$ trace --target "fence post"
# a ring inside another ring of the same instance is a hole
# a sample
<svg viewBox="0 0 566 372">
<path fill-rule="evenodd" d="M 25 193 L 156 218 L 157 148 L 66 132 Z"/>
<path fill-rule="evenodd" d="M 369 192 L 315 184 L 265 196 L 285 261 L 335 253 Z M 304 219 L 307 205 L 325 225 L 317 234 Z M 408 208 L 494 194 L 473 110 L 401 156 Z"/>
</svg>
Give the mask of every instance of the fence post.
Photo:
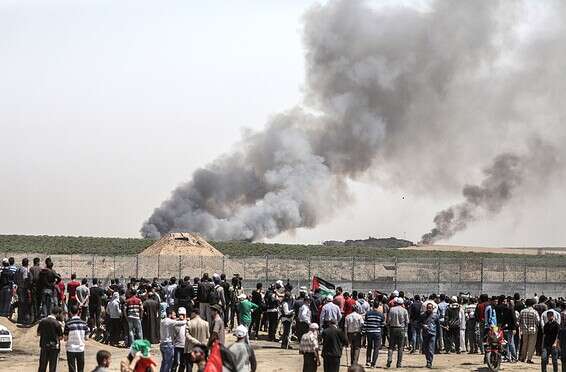
<svg viewBox="0 0 566 372">
<path fill-rule="evenodd" d="M 116 276 L 116 255 L 113 255 L 113 277 L 115 280 Z"/>
<path fill-rule="evenodd" d="M 182 257 L 180 254 L 178 257 L 179 262 L 178 263 L 178 276 L 179 280 L 181 279 L 182 265 Z"/>
<path fill-rule="evenodd" d="M 440 256 L 436 256 L 436 286 L 438 289 L 438 293 L 440 293 Z"/>
<path fill-rule="evenodd" d="M 136 278 L 139 278 L 139 256 L 140 255 L 136 254 L 136 266 L 135 268 Z"/>
<path fill-rule="evenodd" d="M 353 255 L 351 258 L 351 286 L 353 291 L 353 289 L 355 278 L 355 270 L 354 268 L 355 264 L 354 259 L 355 259 Z"/>
<path fill-rule="evenodd" d="M 375 282 L 376 278 L 376 270 L 377 260 L 375 255 L 374 253 L 373 262 L 373 279 Z"/>
<path fill-rule="evenodd" d="M 504 284 L 505 280 L 505 270 L 506 272 L 505 258 L 502 259 L 503 264 L 501 265 L 503 265 L 502 276 L 502 281 Z"/>
<path fill-rule="evenodd" d="M 223 256 L 222 259 L 222 273 L 226 274 L 224 273 L 226 273 L 225 266 L 225 256 Z"/>
<path fill-rule="evenodd" d="M 266 255 L 265 258 L 265 271 L 266 283 L 269 283 L 269 274 L 268 276 L 269 264 L 268 255 Z"/>
<path fill-rule="evenodd" d="M 308 271 L 308 276 L 307 280 L 311 281 L 310 280 L 312 279 L 311 264 L 311 256 L 309 256 L 308 259 L 308 265 L 307 263 Z"/>
<path fill-rule="evenodd" d="M 93 254 L 92 257 L 92 272 L 91 279 L 95 277 L 95 254 Z"/>
<path fill-rule="evenodd" d="M 200 274 L 201 278 L 203 274 L 203 258 L 204 257 L 200 256 Z"/>
<path fill-rule="evenodd" d="M 524 298 L 527 298 L 527 260 L 525 256 L 524 260 L 523 277 L 524 294 Z"/>
<path fill-rule="evenodd" d="M 394 267 L 394 290 L 397 290 L 398 286 L 398 258 L 399 257 L 395 256 Z"/>
<path fill-rule="evenodd" d="M 480 293 L 483 293 L 483 285 L 484 263 L 484 259 L 482 256 L 480 263 L 481 264 L 480 271 Z"/>
<path fill-rule="evenodd" d="M 161 278 L 160 275 L 160 256 L 162 255 L 158 254 L 157 257 L 157 275 L 158 279 Z"/>
</svg>

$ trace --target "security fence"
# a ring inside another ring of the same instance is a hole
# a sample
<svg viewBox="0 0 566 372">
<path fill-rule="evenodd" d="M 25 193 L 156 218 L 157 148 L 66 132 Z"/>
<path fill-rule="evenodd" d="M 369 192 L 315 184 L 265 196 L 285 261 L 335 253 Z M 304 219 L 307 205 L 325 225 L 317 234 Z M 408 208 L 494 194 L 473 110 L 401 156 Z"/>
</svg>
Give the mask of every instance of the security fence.
<svg viewBox="0 0 566 372">
<path fill-rule="evenodd" d="M 349 290 L 367 290 L 378 289 L 383 291 L 404 290 L 410 294 L 444 293 L 448 294 L 467 293 L 512 294 L 516 292 L 530 296 L 536 293 L 557 296 L 566 294 L 566 260 L 561 256 L 526 256 L 518 258 L 461 258 L 429 257 L 407 258 L 385 257 L 290 257 L 268 256 L 264 257 L 250 256 L 245 257 L 157 256 L 131 255 L 127 256 L 77 255 L 50 255 L 54 263 L 54 269 L 64 278 L 69 278 L 72 272 L 80 278 L 98 278 L 105 281 L 115 278 L 141 278 L 200 277 L 204 273 L 225 273 L 228 278 L 238 273 L 244 280 L 244 288 L 254 288 L 256 282 L 269 283 L 279 279 L 290 282 L 294 287 L 308 286 L 314 274 Z M 19 264 L 24 257 L 32 258 L 39 257 L 42 263 L 48 254 L 3 252 L 5 257 L 13 256 Z"/>
</svg>

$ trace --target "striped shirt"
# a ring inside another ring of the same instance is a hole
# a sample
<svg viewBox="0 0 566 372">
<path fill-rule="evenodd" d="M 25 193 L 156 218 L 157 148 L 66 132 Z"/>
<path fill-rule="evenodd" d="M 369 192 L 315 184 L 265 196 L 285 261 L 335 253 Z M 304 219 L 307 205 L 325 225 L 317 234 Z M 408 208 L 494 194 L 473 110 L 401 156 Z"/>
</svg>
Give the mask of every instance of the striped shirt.
<svg viewBox="0 0 566 372">
<path fill-rule="evenodd" d="M 311 331 L 309 331 L 303 335 L 300 341 L 299 350 L 302 353 L 314 353 L 319 349 L 318 340 L 318 339 L 315 333 Z"/>
<path fill-rule="evenodd" d="M 126 300 L 126 313 L 128 318 L 139 319 L 140 319 L 140 315 L 142 310 L 142 306 L 141 301 L 137 296 L 132 296 Z"/>
<path fill-rule="evenodd" d="M 65 323 L 64 330 L 64 335 L 68 337 L 67 342 L 67 352 L 84 352 L 86 335 L 89 331 L 89 327 L 88 327 L 86 322 L 82 320 L 78 316 L 74 316 L 69 320 Z"/>
<path fill-rule="evenodd" d="M 371 310 L 366 313 L 363 328 L 366 333 L 382 334 L 383 325 L 384 327 L 385 317 L 382 312 Z"/>
</svg>

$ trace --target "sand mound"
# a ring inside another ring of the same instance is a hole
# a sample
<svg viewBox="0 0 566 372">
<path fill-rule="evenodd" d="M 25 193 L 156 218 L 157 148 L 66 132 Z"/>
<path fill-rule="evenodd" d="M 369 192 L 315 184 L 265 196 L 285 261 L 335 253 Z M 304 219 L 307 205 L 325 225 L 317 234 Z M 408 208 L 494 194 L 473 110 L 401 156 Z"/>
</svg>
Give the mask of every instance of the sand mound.
<svg viewBox="0 0 566 372">
<path fill-rule="evenodd" d="M 169 233 L 139 254 L 144 256 L 161 255 L 177 255 L 200 256 L 223 256 L 223 254 L 212 246 L 206 240 L 196 233 Z"/>
</svg>

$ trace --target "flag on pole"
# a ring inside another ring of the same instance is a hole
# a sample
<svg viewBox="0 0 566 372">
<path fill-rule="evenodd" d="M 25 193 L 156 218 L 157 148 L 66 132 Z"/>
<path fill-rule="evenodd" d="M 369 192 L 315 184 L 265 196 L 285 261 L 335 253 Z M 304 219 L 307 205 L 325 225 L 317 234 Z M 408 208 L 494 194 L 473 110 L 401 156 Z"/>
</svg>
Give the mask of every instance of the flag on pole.
<svg viewBox="0 0 566 372">
<path fill-rule="evenodd" d="M 320 293 L 322 296 L 335 295 L 335 290 L 336 286 L 333 284 L 315 275 L 312 279 L 312 283 L 311 288 L 312 291 L 319 288 L 320 289 Z"/>
<path fill-rule="evenodd" d="M 204 372 L 222 372 L 223 368 L 223 364 L 221 352 L 220 348 L 220 344 L 216 340 L 211 348 L 210 354 L 207 362 L 205 366 Z"/>
</svg>

